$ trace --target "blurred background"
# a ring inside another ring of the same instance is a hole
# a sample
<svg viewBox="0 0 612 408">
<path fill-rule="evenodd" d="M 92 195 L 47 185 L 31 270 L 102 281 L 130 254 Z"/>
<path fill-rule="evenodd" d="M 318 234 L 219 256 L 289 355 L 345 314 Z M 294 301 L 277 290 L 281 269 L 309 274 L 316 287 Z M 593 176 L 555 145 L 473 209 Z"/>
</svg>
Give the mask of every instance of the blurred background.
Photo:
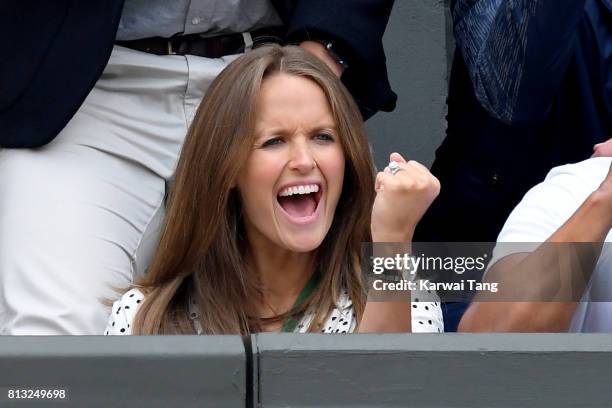
<svg viewBox="0 0 612 408">
<path fill-rule="evenodd" d="M 399 151 L 408 159 L 414 159 L 428 166 L 433 162 L 435 150 L 442 141 L 446 127 L 446 101 L 448 72 L 454 47 L 450 22 L 447 18 L 449 0 L 400 0 L 395 3 L 384 38 L 384 44 L 387 57 L 387 66 L 392 89 L 398 94 L 397 109 L 391 113 L 379 112 L 366 123 L 370 141 L 372 145 L 377 167 L 382 168 L 388 163 L 388 155 L 393 151 Z"/>
</svg>

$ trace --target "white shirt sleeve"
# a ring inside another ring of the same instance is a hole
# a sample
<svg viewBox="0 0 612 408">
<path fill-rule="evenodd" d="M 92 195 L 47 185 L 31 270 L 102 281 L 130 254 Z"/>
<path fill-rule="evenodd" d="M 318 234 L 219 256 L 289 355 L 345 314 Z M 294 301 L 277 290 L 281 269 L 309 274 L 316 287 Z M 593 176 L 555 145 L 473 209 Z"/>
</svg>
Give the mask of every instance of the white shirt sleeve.
<svg viewBox="0 0 612 408">
<path fill-rule="evenodd" d="M 131 335 L 133 323 L 136 313 L 144 299 L 143 293 L 137 289 L 132 289 L 127 292 L 118 300 L 114 302 L 111 313 L 108 320 L 107 326 L 104 333 L 106 335 Z"/>
<path fill-rule="evenodd" d="M 517 252 L 532 252 L 552 235 L 567 221 L 604 179 L 610 166 L 611 158 L 594 158 L 577 163 L 553 168 L 549 173 L 544 181 L 531 189 L 512 212 L 507 220 L 498 237 L 489 268 L 503 257 Z"/>
</svg>

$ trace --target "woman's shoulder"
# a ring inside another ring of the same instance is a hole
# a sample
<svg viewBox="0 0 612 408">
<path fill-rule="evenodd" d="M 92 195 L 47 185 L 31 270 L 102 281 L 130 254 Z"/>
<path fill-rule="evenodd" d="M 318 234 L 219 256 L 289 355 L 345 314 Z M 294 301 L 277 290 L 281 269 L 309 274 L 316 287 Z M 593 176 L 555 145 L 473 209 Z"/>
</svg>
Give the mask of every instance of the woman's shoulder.
<svg viewBox="0 0 612 408">
<path fill-rule="evenodd" d="M 114 302 L 104 334 L 107 335 L 128 335 L 132 334 L 132 325 L 137 311 L 145 297 L 143 293 L 139 289 L 133 288 L 128 291 L 118 300 Z"/>
</svg>

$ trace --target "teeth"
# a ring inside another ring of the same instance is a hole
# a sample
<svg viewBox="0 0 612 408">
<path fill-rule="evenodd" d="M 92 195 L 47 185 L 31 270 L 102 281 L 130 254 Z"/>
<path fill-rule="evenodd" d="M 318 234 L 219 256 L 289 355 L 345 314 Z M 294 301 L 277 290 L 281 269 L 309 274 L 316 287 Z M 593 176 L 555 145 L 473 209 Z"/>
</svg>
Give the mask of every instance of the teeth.
<svg viewBox="0 0 612 408">
<path fill-rule="evenodd" d="M 319 186 L 315 184 L 310 184 L 312 185 L 304 185 L 288 187 L 281 192 L 280 191 L 279 196 L 289 196 L 299 194 L 307 194 L 314 193 L 319 191 Z"/>
</svg>

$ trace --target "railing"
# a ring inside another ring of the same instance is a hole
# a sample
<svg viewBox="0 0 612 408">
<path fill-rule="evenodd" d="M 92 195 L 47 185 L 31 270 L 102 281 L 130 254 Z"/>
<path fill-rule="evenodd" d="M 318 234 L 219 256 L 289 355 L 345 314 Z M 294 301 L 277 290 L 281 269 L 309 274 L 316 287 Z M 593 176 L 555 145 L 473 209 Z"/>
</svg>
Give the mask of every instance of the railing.
<svg viewBox="0 0 612 408">
<path fill-rule="evenodd" d="M 237 336 L 64 337 L 0 337 L 0 405 L 31 406 L 40 398 L 26 398 L 37 390 L 65 390 L 65 398 L 51 398 L 35 406 L 65 406 L 102 407 L 126 406 L 167 407 L 287 407 L 393 407 L 606 407 L 612 405 L 612 336 L 600 334 L 556 334 L 333 335 L 259 334 L 244 339 Z M 26 391 L 20 399 L 7 397 L 10 390 Z"/>
</svg>

